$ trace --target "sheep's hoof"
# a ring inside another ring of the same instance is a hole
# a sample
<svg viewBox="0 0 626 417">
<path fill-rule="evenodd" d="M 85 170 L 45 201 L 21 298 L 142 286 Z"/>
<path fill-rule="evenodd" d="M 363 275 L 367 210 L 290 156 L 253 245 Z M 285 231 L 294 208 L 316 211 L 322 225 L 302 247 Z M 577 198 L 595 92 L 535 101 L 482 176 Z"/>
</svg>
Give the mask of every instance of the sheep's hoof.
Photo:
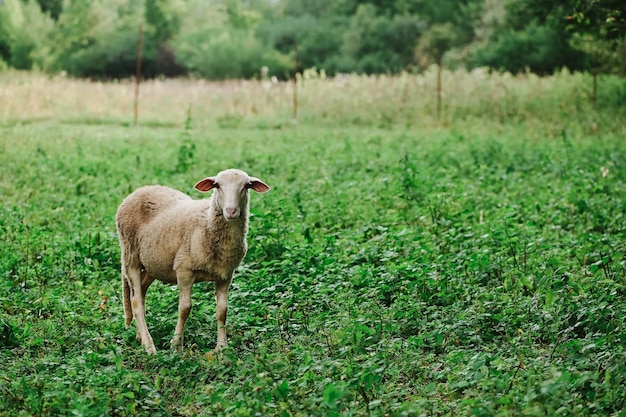
<svg viewBox="0 0 626 417">
<path fill-rule="evenodd" d="M 171 349 L 175 351 L 180 352 L 182 351 L 183 347 L 182 339 L 176 337 L 172 339 L 170 343 L 171 347 Z"/>
<path fill-rule="evenodd" d="M 156 354 L 156 348 L 153 346 L 149 346 L 145 348 L 147 349 L 146 350 L 147 354 L 152 355 Z"/>
<path fill-rule="evenodd" d="M 206 358 L 212 361 L 215 360 L 221 360 L 223 357 L 223 351 L 221 348 L 219 349 L 216 347 L 205 354 Z"/>
<path fill-rule="evenodd" d="M 218 342 L 212 352 L 217 355 L 221 354 L 222 350 L 226 348 L 227 346 L 227 344 L 223 342 L 221 343 Z"/>
</svg>

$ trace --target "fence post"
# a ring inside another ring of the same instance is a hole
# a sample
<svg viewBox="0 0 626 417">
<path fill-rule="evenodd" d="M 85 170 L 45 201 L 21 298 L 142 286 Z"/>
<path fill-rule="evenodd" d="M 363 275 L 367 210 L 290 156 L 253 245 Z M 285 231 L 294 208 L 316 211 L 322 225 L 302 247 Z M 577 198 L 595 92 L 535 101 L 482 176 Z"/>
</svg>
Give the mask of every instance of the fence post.
<svg viewBox="0 0 626 417">
<path fill-rule="evenodd" d="M 293 90 L 293 121 L 297 123 L 298 113 L 298 106 L 297 85 L 297 76 L 299 63 L 298 62 L 299 58 L 298 53 L 298 43 L 296 42 L 294 46 L 294 67 Z"/>
<path fill-rule="evenodd" d="M 136 60 L 136 75 L 135 84 L 134 107 L 134 126 L 137 126 L 138 120 L 139 93 L 139 89 L 141 78 L 142 45 L 143 23 L 142 21 L 139 25 L 137 45 Z"/>
<path fill-rule="evenodd" d="M 437 98 L 436 107 L 436 116 L 438 121 L 441 120 L 442 112 L 442 82 L 443 60 L 443 55 L 441 55 L 438 60 L 437 65 L 437 77 L 436 94 Z"/>
</svg>

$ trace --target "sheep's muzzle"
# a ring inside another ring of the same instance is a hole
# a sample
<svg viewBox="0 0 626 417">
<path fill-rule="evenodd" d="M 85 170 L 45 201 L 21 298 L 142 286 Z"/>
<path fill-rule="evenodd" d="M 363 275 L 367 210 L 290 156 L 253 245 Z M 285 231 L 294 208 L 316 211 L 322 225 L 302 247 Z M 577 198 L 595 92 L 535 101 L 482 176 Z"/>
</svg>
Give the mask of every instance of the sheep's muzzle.
<svg viewBox="0 0 626 417">
<path fill-rule="evenodd" d="M 228 220 L 233 220 L 239 218 L 240 214 L 240 209 L 238 208 L 224 208 L 223 213 L 224 217 Z"/>
</svg>

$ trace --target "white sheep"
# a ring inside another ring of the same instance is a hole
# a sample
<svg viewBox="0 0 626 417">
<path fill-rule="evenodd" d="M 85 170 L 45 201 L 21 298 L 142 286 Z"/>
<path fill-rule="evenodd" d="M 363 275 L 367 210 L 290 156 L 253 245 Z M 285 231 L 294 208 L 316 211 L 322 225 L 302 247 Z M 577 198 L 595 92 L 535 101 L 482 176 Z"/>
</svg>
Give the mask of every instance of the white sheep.
<svg viewBox="0 0 626 417">
<path fill-rule="evenodd" d="M 195 185 L 196 190 L 204 192 L 214 189 L 212 196 L 208 199 L 196 200 L 179 191 L 159 185 L 141 187 L 129 195 L 117 210 L 116 223 L 121 251 L 121 263 L 125 325 L 129 328 L 134 316 L 137 332 L 137 340 L 141 342 L 149 354 L 156 353 L 156 348 L 146 325 L 145 312 L 145 298 L 147 289 L 155 279 L 179 286 L 178 319 L 171 345 L 176 348 L 182 347 L 184 326 L 192 308 L 191 299 L 192 285 L 197 282 L 215 281 L 217 305 L 217 352 L 226 346 L 227 292 L 235 270 L 243 258 L 247 250 L 246 238 L 249 219 L 249 189 L 263 194 L 271 189 L 262 181 L 239 170 L 231 169 L 220 172 L 217 176 L 205 178 Z"/>
</svg>

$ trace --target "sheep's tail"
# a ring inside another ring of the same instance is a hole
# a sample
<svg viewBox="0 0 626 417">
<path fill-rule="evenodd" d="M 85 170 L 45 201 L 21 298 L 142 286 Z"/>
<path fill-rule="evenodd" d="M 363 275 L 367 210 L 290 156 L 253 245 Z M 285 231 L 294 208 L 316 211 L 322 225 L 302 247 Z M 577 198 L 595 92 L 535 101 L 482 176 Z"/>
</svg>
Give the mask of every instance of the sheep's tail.
<svg viewBox="0 0 626 417">
<path fill-rule="evenodd" d="M 131 325 L 133 318 L 133 313 L 131 299 L 131 291 L 129 283 L 127 278 L 123 272 L 122 275 L 123 300 L 123 302 L 125 317 L 125 325 L 127 328 Z"/>
</svg>

